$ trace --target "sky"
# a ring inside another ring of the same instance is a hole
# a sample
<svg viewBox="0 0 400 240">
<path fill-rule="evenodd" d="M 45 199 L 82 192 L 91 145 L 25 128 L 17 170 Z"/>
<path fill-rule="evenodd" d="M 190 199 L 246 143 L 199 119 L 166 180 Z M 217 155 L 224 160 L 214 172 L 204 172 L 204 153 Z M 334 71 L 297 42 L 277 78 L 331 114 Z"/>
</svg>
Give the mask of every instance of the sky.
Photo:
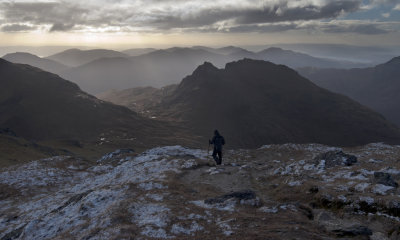
<svg viewBox="0 0 400 240">
<path fill-rule="evenodd" d="M 400 33 L 400 0 L 247 0 L 103 0 L 40 0 L 34 1 L 0 0 L 0 46 L 44 46 L 59 45 L 72 46 L 143 47 L 193 45 L 221 46 L 226 45 L 255 45 L 285 43 L 324 43 L 384 46 L 399 45 Z"/>
</svg>

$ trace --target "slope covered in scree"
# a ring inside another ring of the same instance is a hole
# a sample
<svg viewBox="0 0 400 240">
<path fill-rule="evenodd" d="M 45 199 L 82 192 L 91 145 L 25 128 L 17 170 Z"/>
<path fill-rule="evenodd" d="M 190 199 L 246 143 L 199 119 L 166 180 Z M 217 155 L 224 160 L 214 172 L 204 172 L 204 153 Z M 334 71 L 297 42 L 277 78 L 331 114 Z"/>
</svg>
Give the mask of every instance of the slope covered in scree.
<svg viewBox="0 0 400 240">
<path fill-rule="evenodd" d="M 218 69 L 210 63 L 206 63 L 200 66 L 189 76 L 184 79 L 176 89 L 160 105 L 157 110 L 161 117 L 180 120 L 197 134 L 207 138 L 206 134 L 212 132 L 216 127 L 226 138 L 230 147 L 258 147 L 263 144 L 292 142 L 301 143 L 320 143 L 343 146 L 354 145 L 383 141 L 394 143 L 398 143 L 400 139 L 400 132 L 395 126 L 387 121 L 380 115 L 344 96 L 330 92 L 317 86 L 288 67 L 258 60 L 245 59 L 236 62 L 228 63 L 224 69 Z"/>
<path fill-rule="evenodd" d="M 94 166 L 73 157 L 54 157 L 0 170 L 0 238 L 5 239 L 106 239 L 110 238 L 123 239 L 129 238 L 160 239 L 180 238 L 213 239 L 290 239 L 294 238 L 309 239 L 344 237 L 370 237 L 376 240 L 383 236 L 397 238 L 400 233 L 397 227 L 400 221 L 398 196 L 399 192 L 398 185 L 400 166 L 397 160 L 400 148 L 381 144 L 371 144 L 361 147 L 344 149 L 312 144 L 304 145 L 287 144 L 283 145 L 267 145 L 255 150 L 239 150 L 226 152 L 224 166 L 210 167 L 204 150 L 190 149 L 177 146 L 154 148 L 140 154 L 119 150 L 104 156 Z"/>
</svg>

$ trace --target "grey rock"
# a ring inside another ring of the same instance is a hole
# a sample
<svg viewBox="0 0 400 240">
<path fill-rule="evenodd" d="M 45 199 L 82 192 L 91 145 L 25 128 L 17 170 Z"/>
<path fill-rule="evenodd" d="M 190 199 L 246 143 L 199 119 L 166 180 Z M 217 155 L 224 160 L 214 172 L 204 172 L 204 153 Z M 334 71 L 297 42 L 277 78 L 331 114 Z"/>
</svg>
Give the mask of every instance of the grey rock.
<svg viewBox="0 0 400 240">
<path fill-rule="evenodd" d="M 117 156 L 124 154 L 127 154 L 134 153 L 134 150 L 132 149 L 119 149 L 115 151 L 105 155 L 100 159 L 96 162 L 100 163 L 104 162 L 108 160 L 110 160 Z"/>
<path fill-rule="evenodd" d="M 26 225 L 22 226 L 14 230 L 13 230 L 2 237 L 1 240 L 9 240 L 18 239 L 22 233 Z"/>
<path fill-rule="evenodd" d="M 347 154 L 342 151 L 328 151 L 317 156 L 313 159 L 317 162 L 315 163 L 318 164 L 323 160 L 325 161 L 325 167 L 328 168 L 336 166 L 350 166 L 356 163 L 357 162 L 357 158 L 356 156 Z"/>
<path fill-rule="evenodd" d="M 256 199 L 256 195 L 254 191 L 250 190 L 243 190 L 245 191 L 240 191 L 227 194 L 217 197 L 204 200 L 204 203 L 209 204 L 213 204 L 222 203 L 229 199 L 234 198 L 238 200 L 247 200 Z"/>
<path fill-rule="evenodd" d="M 348 237 L 365 236 L 369 236 L 373 234 L 372 230 L 371 230 L 367 227 L 359 225 L 354 225 L 356 226 L 347 227 L 349 228 L 337 229 L 333 230 L 333 234 L 334 233 L 339 237 Z"/>
<path fill-rule="evenodd" d="M 380 184 L 397 188 L 398 187 L 398 183 L 397 182 L 393 180 L 392 176 L 388 173 L 380 172 L 374 172 L 375 183 Z"/>
</svg>

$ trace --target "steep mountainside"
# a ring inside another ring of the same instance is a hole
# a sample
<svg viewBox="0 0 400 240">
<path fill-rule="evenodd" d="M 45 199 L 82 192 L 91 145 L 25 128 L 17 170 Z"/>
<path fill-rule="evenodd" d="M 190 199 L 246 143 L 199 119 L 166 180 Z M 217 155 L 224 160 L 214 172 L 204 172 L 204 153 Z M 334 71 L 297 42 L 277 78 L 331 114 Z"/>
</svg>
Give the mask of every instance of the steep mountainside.
<svg viewBox="0 0 400 240">
<path fill-rule="evenodd" d="M 53 60 L 61 63 L 68 66 L 74 67 L 82 65 L 101 58 L 129 57 L 128 56 L 128 55 L 120 52 L 111 50 L 103 49 L 84 50 L 76 49 L 69 49 L 67 50 L 47 57 L 47 59 Z"/>
<path fill-rule="evenodd" d="M 30 139 L 38 140 L 59 139 L 70 139 L 97 140 L 110 136 L 121 136 L 126 139 L 133 139 L 132 144 L 139 142 L 143 143 L 147 141 L 153 144 L 157 144 L 156 138 L 162 139 L 168 133 L 168 128 L 155 121 L 143 118 L 126 108 L 102 101 L 80 90 L 78 86 L 55 75 L 27 65 L 15 64 L 0 59 L 0 128 L 8 128 L 15 132 L 17 136 L 21 136 Z"/>
<path fill-rule="evenodd" d="M 214 128 L 219 129 L 226 137 L 230 147 L 257 147 L 263 144 L 292 142 L 301 143 L 315 142 L 336 145 L 357 145 L 366 143 L 383 141 L 394 143 L 400 143 L 400 130 L 387 121 L 380 115 L 344 96 L 332 93 L 317 86 L 288 67 L 258 60 L 245 59 L 237 62 L 228 63 L 224 69 L 218 69 L 210 63 L 206 63 L 196 69 L 193 74 L 185 78 L 173 93 L 166 97 L 163 101 L 155 110 L 161 118 L 180 120 L 185 125 L 192 129 L 194 133 L 203 136 L 206 140 L 207 134 L 211 134 Z"/>
<path fill-rule="evenodd" d="M 17 52 L 18 53 L 14 53 L 8 54 L 2 57 L 4 59 L 10 62 L 16 63 L 27 64 L 44 70 L 50 72 L 55 73 L 59 73 L 64 70 L 65 70 L 69 67 L 55 61 L 49 59 L 41 58 L 35 55 L 29 53 Z"/>
<path fill-rule="evenodd" d="M 389 120 L 400 126 L 400 93 L 400 57 L 396 57 L 386 63 L 369 68 L 344 70 L 340 69 L 320 69 L 310 68 L 300 69 L 300 73 L 305 76 L 318 85 L 332 91 L 344 94 L 384 115 Z"/>
</svg>

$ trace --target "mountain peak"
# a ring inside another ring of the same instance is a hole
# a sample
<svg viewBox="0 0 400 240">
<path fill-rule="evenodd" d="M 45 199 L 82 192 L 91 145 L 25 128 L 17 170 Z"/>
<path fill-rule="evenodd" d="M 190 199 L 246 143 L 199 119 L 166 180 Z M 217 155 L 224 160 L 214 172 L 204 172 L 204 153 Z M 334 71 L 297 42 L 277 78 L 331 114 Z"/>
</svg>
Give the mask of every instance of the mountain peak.
<svg viewBox="0 0 400 240">
<path fill-rule="evenodd" d="M 245 68 L 247 69 L 255 67 L 263 67 L 261 68 L 268 67 L 276 67 L 281 66 L 268 61 L 252 59 L 248 58 L 245 58 L 240 60 L 232 62 L 226 64 L 225 68 L 226 70 L 235 69 Z M 290 68 L 286 67 L 285 68 L 292 70 Z"/>
<path fill-rule="evenodd" d="M 220 70 L 211 63 L 206 61 L 207 62 L 205 62 L 201 65 L 197 67 L 193 74 L 195 75 L 197 73 L 211 72 L 213 71 Z"/>
<path fill-rule="evenodd" d="M 39 57 L 33 54 L 25 52 L 17 52 L 13 53 L 9 53 L 3 56 L 3 58 L 4 58 L 12 56 L 23 56 L 32 57 L 39 58 Z"/>
</svg>

